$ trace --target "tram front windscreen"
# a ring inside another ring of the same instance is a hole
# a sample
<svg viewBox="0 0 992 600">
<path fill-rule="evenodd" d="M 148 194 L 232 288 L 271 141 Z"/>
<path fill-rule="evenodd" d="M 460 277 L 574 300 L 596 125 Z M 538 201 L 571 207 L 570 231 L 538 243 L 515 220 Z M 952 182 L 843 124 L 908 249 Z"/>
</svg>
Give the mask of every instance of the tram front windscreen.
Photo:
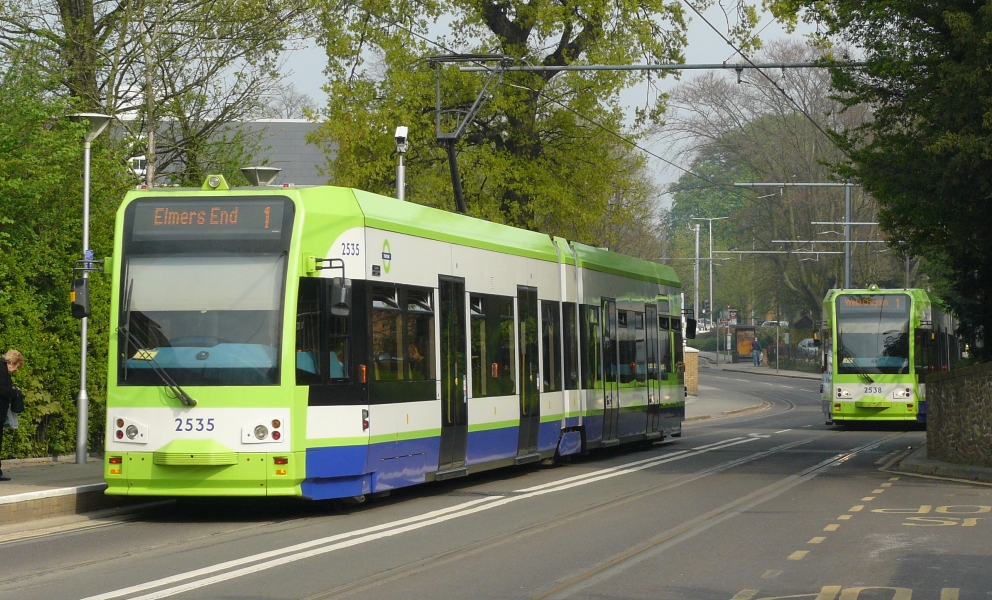
<svg viewBox="0 0 992 600">
<path fill-rule="evenodd" d="M 909 374 L 909 364 L 911 299 L 906 294 L 844 294 L 836 298 L 837 360 L 839 374 Z"/>
<path fill-rule="evenodd" d="M 118 382 L 123 385 L 160 385 L 163 372 L 180 385 L 270 385 L 279 383 L 279 364 L 289 236 L 294 205 L 282 198 L 244 198 L 227 200 L 159 198 L 134 202 L 125 213 L 125 235 L 121 268 L 120 319 L 121 328 Z"/>
</svg>

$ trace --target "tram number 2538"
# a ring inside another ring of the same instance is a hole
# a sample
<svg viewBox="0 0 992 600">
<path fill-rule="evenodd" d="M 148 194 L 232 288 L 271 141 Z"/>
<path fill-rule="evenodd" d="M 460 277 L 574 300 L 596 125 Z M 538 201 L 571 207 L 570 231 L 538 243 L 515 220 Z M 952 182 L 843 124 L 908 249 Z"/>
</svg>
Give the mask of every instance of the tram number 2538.
<svg viewBox="0 0 992 600">
<path fill-rule="evenodd" d="M 864 386 L 863 394 L 873 394 L 875 395 L 882 394 L 882 388 L 879 386 Z"/>
</svg>

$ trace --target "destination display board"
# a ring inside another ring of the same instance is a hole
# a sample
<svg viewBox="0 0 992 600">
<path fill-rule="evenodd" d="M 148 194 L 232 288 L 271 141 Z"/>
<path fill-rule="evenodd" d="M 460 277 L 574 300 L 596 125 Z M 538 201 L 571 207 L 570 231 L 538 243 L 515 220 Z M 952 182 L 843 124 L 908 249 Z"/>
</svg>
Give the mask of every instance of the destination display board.
<svg viewBox="0 0 992 600">
<path fill-rule="evenodd" d="M 277 197 L 226 200 L 196 199 L 152 199 L 138 203 L 135 207 L 132 231 L 132 241 L 158 241 L 222 239 L 268 239 L 277 240 L 281 237 L 286 198 Z"/>
<path fill-rule="evenodd" d="M 852 318 L 909 317 L 911 301 L 909 296 L 904 294 L 844 294 L 837 297 L 836 302 L 836 310 L 838 318 Z"/>
</svg>

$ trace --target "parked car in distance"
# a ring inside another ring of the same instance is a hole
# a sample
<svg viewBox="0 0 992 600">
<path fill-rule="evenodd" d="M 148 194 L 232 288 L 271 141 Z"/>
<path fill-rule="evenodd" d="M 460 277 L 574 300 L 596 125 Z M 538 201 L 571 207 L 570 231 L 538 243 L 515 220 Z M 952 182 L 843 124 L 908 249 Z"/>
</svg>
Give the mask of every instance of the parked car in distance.
<svg viewBox="0 0 992 600">
<path fill-rule="evenodd" d="M 761 323 L 760 327 L 774 327 L 779 326 L 783 328 L 788 328 L 790 322 L 786 321 L 766 321 Z"/>
<path fill-rule="evenodd" d="M 798 347 L 800 351 L 806 354 L 811 355 L 816 355 L 818 352 L 818 347 L 814 345 L 814 338 L 805 338 L 799 342 Z"/>
</svg>

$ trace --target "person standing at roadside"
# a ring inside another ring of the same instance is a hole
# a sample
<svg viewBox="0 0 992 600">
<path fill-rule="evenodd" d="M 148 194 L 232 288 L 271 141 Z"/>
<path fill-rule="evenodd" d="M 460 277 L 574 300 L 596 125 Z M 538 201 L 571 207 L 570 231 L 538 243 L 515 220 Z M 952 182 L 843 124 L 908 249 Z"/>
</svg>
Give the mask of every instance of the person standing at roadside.
<svg viewBox="0 0 992 600">
<path fill-rule="evenodd" d="M 24 357 L 18 350 L 10 349 L 0 359 L 0 418 L 3 422 L 0 426 L 0 448 L 2 448 L 3 430 L 11 404 L 17 402 L 23 403 L 23 395 L 18 387 L 13 385 L 11 375 L 24 364 Z M 10 477 L 3 476 L 1 467 L 0 469 L 0 481 L 9 481 Z"/>
<path fill-rule="evenodd" d="M 761 355 L 762 347 L 757 337 L 752 341 L 751 350 L 754 366 L 759 366 L 761 361 Z"/>
</svg>

